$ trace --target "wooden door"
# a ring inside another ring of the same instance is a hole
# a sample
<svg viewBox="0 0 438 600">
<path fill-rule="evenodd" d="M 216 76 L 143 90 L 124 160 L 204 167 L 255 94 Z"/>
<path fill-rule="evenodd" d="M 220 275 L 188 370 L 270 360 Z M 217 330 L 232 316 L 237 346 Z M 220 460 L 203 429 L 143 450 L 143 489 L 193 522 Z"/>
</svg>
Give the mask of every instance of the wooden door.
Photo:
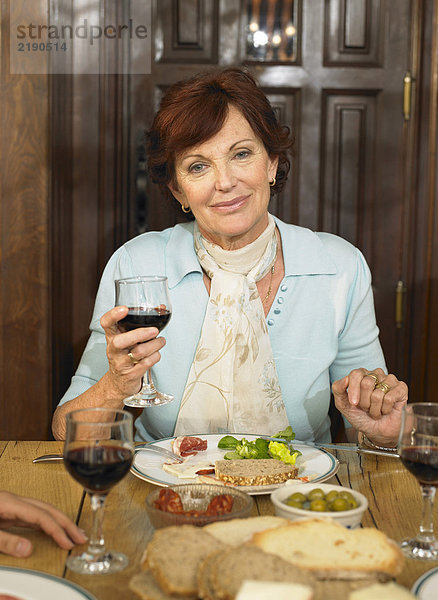
<svg viewBox="0 0 438 600">
<path fill-rule="evenodd" d="M 295 136 L 295 149 L 288 186 L 270 209 L 284 220 L 317 230 L 329 231 L 344 237 L 362 250 L 372 269 L 377 317 L 389 369 L 403 376 L 403 337 L 395 319 L 396 288 L 403 277 L 405 258 L 405 178 L 411 167 L 405 160 L 406 128 L 403 107 L 404 78 L 410 67 L 411 1 L 386 2 L 378 0 L 293 0 L 263 2 L 259 0 L 236 2 L 230 0 L 214 1 L 162 0 L 156 4 L 155 32 L 155 59 L 151 76 L 135 80 L 133 88 L 132 138 L 141 139 L 141 132 L 149 123 L 164 89 L 174 81 L 217 66 L 243 65 L 255 75 L 284 123 L 290 127 Z M 141 226 L 146 229 L 161 229 L 184 217 L 166 205 L 152 185 L 147 185 L 147 190 L 139 194 L 139 201 L 147 203 L 147 217 Z"/>
</svg>

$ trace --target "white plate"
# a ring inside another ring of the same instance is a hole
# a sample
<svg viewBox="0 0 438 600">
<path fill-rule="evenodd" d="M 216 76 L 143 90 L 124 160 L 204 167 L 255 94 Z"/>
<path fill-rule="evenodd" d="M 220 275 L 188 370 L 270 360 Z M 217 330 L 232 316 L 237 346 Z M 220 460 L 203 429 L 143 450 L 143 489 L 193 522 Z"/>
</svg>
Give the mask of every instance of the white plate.
<svg viewBox="0 0 438 600">
<path fill-rule="evenodd" d="M 438 567 L 435 567 L 424 574 L 415 582 L 413 586 L 411 592 L 415 595 L 421 600 L 436 600 L 438 596 Z"/>
<path fill-rule="evenodd" d="M 94 596 L 82 588 L 68 581 L 46 573 L 26 569 L 0 566 L 0 594 L 9 594 L 23 600 L 97 600 Z"/>
<path fill-rule="evenodd" d="M 324 450 L 301 444 L 296 447 L 303 453 L 297 460 L 296 465 L 299 469 L 298 477 L 310 477 L 312 482 L 321 482 L 333 476 L 339 468 L 339 463 L 333 455 Z M 163 471 L 162 464 L 168 460 L 152 452 L 137 452 L 130 472 L 141 479 L 163 487 L 185 483 L 193 483 L 196 479 L 182 479 Z M 218 442 L 226 434 L 201 434 L 198 436 L 208 441 L 207 450 L 199 452 L 196 456 L 190 458 L 190 461 L 202 463 L 209 462 L 214 465 L 216 460 L 222 459 L 227 450 L 222 450 L 217 447 Z M 236 486 L 252 495 L 268 494 L 284 483 L 267 486 Z M 175 438 L 166 438 L 150 443 L 171 450 L 171 441 Z M 250 441 L 254 440 L 259 436 L 253 435 L 232 433 L 237 439 L 244 437 Z M 146 447 L 147 443 L 136 448 Z"/>
</svg>

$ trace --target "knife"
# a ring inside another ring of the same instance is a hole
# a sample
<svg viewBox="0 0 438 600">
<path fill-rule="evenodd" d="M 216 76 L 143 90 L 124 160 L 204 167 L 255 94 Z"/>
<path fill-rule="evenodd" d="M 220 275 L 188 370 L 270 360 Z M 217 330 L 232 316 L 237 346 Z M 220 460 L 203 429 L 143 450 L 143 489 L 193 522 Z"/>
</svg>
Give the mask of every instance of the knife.
<svg viewBox="0 0 438 600">
<path fill-rule="evenodd" d="M 160 454 L 165 457 L 172 460 L 180 463 L 184 461 L 183 458 L 164 448 L 151 444 L 149 444 L 143 447 L 142 446 L 135 448 L 135 454 L 144 451 L 151 451 Z M 63 454 L 46 454 L 33 459 L 32 463 L 46 462 L 50 462 L 63 461 Z"/>
<path fill-rule="evenodd" d="M 328 443 L 307 442 L 303 442 L 296 440 L 287 440 L 282 438 L 278 438 L 265 436 L 260 436 L 269 441 L 277 441 L 288 445 L 298 449 L 300 445 L 303 445 L 318 448 L 326 449 L 326 448 L 344 451 L 352 451 L 363 454 L 367 454 L 399 458 L 399 454 L 395 452 L 388 452 L 366 448 L 362 447 L 357 444 L 351 444 L 347 445 Z"/>
</svg>

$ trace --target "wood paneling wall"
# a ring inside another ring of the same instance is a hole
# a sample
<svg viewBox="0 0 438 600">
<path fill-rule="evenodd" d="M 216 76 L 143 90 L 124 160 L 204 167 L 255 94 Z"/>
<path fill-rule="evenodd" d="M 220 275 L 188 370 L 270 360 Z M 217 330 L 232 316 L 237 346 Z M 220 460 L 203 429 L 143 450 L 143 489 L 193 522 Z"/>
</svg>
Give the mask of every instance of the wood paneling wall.
<svg viewBox="0 0 438 600">
<path fill-rule="evenodd" d="M 49 80 L 43 75 L 10 75 L 9 70 L 9 0 L 1 0 L 1 30 L 0 135 L 0 228 L 1 233 L 0 260 L 1 271 L 0 294 L 0 439 L 47 439 L 51 413 L 51 355 L 49 227 L 50 218 L 49 105 Z M 36 11 L 42 6 L 39 2 Z"/>
</svg>

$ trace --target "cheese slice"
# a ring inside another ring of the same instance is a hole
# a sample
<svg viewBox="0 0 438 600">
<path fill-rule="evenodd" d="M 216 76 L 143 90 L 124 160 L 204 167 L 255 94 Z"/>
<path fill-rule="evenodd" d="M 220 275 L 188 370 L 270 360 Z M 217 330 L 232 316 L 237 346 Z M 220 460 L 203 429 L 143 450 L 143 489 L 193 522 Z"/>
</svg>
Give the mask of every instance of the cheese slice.
<svg viewBox="0 0 438 600">
<path fill-rule="evenodd" d="M 194 463 L 190 462 L 176 463 L 164 463 L 161 468 L 166 472 L 180 479 L 193 479 L 197 478 L 197 472 L 201 470 L 214 468 L 211 462 L 198 462 Z"/>
<path fill-rule="evenodd" d="M 313 594 L 311 587 L 297 583 L 275 582 L 249 580 L 245 580 L 242 584 L 235 600 L 266 600 L 268 597 L 276 600 L 312 600 Z"/>
</svg>

